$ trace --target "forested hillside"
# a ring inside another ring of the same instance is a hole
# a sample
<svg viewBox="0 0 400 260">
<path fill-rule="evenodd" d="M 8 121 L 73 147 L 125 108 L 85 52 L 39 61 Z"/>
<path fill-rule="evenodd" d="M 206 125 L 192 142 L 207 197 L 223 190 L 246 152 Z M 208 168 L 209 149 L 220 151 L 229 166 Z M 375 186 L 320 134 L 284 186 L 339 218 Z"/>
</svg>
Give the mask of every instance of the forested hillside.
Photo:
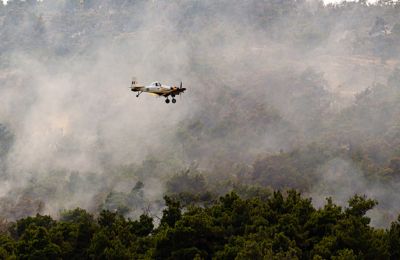
<svg viewBox="0 0 400 260">
<path fill-rule="evenodd" d="M 400 220 L 395 222 L 386 230 L 375 229 L 369 226 L 370 219 L 364 214 L 376 205 L 375 201 L 357 195 L 350 199 L 346 208 L 342 208 L 328 199 L 323 208 L 315 209 L 312 205 L 310 199 L 304 199 L 295 190 L 290 190 L 284 195 L 280 192 L 273 192 L 268 199 L 257 195 L 249 199 L 242 199 L 234 192 L 221 197 L 211 205 L 206 207 L 192 206 L 183 208 L 179 202 L 169 197 L 164 197 L 166 205 L 158 225 L 154 226 L 154 219 L 143 213 L 138 220 L 126 219 L 117 212 L 103 210 L 95 217 L 82 209 L 63 211 L 58 222 L 49 216 L 38 215 L 21 219 L 13 223 L 2 223 L 1 228 L 8 231 L 9 235 L 0 235 L 0 254 L 3 259 L 12 259 L 16 256 L 20 259 L 136 259 L 398 259 L 400 255 L 399 247 L 400 235 Z"/>
<path fill-rule="evenodd" d="M 382 0 L 372 5 L 364 1 L 327 5 L 318 0 L 222 1 L 67 0 L 14 0 L 0 6 L 0 178 L 1 256 L 23 258 L 33 254 L 40 258 L 142 258 L 175 259 L 185 256 L 189 258 L 257 259 L 261 258 L 338 259 L 398 259 L 400 198 L 400 2 Z M 133 76 L 143 85 L 158 80 L 169 85 L 182 83 L 187 90 L 176 104 L 165 104 L 164 99 L 143 95 L 138 98 L 128 89 Z"/>
</svg>

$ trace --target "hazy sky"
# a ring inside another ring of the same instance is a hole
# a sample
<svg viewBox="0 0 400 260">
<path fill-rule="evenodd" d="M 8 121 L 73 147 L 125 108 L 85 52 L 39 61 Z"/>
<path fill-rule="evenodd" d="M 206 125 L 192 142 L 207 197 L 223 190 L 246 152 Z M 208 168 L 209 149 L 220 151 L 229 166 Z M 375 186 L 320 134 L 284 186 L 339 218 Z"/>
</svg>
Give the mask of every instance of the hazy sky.
<svg viewBox="0 0 400 260">
<path fill-rule="evenodd" d="M 326 4 L 331 3 L 339 3 L 345 1 L 343 0 L 324 0 L 322 1 Z M 369 3 L 374 3 L 378 1 L 379 0 L 368 0 Z M 1 0 L 4 2 L 2 3 L 7 3 L 8 0 Z"/>
<path fill-rule="evenodd" d="M 324 0 L 322 1 L 326 4 L 333 3 L 339 3 L 345 1 L 343 0 Z M 369 0 L 366 2 L 371 3 L 375 3 L 379 0 Z M 346 0 L 350 2 L 351 1 L 358 1 L 356 0 Z"/>
</svg>

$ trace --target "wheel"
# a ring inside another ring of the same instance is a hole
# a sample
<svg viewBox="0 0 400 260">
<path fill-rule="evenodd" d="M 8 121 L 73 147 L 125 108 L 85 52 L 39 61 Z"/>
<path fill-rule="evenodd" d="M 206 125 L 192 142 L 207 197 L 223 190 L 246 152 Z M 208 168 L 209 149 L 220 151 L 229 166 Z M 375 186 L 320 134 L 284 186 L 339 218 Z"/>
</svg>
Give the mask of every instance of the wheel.
<svg viewBox="0 0 400 260">
<path fill-rule="evenodd" d="M 165 101 L 167 104 L 171 102 L 169 101 L 171 100 L 167 99 Z"/>
<path fill-rule="evenodd" d="M 172 100 L 172 103 L 176 103 L 176 99 L 174 97 Z"/>
</svg>

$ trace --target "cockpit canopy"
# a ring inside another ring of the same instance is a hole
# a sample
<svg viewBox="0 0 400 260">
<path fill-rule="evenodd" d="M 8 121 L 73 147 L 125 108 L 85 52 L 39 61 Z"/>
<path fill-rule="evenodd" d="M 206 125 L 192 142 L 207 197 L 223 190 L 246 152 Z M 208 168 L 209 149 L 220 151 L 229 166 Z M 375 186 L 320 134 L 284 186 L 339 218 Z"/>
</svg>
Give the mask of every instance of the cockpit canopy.
<svg viewBox="0 0 400 260">
<path fill-rule="evenodd" d="M 158 87 L 161 87 L 161 83 L 159 82 L 153 82 L 151 85 Z"/>
</svg>

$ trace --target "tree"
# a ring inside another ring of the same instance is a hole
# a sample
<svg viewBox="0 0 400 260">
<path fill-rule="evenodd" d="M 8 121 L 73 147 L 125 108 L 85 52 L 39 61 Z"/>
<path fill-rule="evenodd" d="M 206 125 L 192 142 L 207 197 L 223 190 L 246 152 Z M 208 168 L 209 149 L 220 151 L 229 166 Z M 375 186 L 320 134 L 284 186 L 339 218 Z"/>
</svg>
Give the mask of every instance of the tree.
<svg viewBox="0 0 400 260">
<path fill-rule="evenodd" d="M 182 217 L 181 210 L 180 202 L 173 199 L 167 196 L 164 196 L 165 203 L 167 208 L 163 210 L 163 216 L 162 216 L 160 224 L 163 225 L 167 225 L 171 227 L 174 227 L 176 222 Z"/>
<path fill-rule="evenodd" d="M 388 235 L 390 259 L 400 259 L 400 216 L 399 214 L 397 221 L 393 222 L 390 227 Z"/>
<path fill-rule="evenodd" d="M 95 223 L 93 216 L 84 210 L 79 208 L 69 211 L 65 211 L 61 213 L 60 223 L 56 229 L 52 230 L 53 232 L 57 232 L 57 230 L 61 230 L 62 238 L 59 242 L 62 247 L 64 242 L 65 241 L 69 242 L 72 248 L 70 254 L 72 258 L 84 258 L 88 257 L 87 251 L 90 246 L 92 238 L 98 229 L 97 225 Z"/>
<path fill-rule="evenodd" d="M 30 225 L 24 232 L 17 244 L 17 254 L 20 259 L 56 259 L 61 257 L 61 248 L 52 242 L 49 235 L 48 230 L 42 226 Z"/>
<path fill-rule="evenodd" d="M 22 219 L 18 220 L 16 223 L 11 226 L 11 234 L 15 236 L 13 237 L 20 238 L 25 232 L 25 231 L 31 227 L 35 228 L 38 227 L 42 227 L 46 230 L 47 230 L 54 226 L 57 223 L 49 216 L 43 216 L 38 214 L 34 217 L 29 217 Z"/>
<path fill-rule="evenodd" d="M 13 257 L 11 256 L 15 256 L 16 248 L 16 244 L 14 240 L 10 237 L 9 236 L 4 234 L 0 234 L 0 258 L 4 259 L 8 259 Z"/>
<path fill-rule="evenodd" d="M 154 226 L 153 222 L 153 218 L 143 214 L 142 216 L 141 214 L 139 221 L 128 221 L 128 226 L 130 226 L 131 232 L 132 233 L 139 237 L 144 237 L 149 235 L 153 230 Z"/>
</svg>

